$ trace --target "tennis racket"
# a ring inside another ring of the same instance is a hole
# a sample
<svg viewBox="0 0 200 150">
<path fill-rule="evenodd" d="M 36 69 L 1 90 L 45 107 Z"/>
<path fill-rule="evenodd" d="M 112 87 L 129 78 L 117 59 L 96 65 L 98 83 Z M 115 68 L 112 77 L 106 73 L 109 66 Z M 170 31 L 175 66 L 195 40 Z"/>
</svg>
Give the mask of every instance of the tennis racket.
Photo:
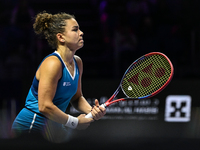
<svg viewBox="0 0 200 150">
<path fill-rule="evenodd" d="M 125 72 L 118 87 L 112 96 L 103 104 L 101 106 L 105 108 L 111 105 L 112 104 L 122 101 L 131 100 L 137 100 L 149 98 L 153 96 L 154 96 L 160 92 L 169 84 L 172 79 L 174 71 L 173 65 L 172 64 L 170 60 L 165 54 L 158 52 L 151 52 L 139 58 L 131 64 Z M 120 91 L 121 90 L 122 90 L 126 97 L 118 99 L 114 99 Z M 87 118 L 93 118 L 92 114 L 90 113 L 85 116 Z"/>
</svg>

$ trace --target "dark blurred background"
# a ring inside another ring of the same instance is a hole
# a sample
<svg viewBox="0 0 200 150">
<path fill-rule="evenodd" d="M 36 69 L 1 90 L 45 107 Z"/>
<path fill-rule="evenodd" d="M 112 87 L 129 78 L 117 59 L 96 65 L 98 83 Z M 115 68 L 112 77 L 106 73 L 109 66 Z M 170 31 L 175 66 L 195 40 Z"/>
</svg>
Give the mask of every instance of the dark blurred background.
<svg viewBox="0 0 200 150">
<path fill-rule="evenodd" d="M 81 29 L 84 33 L 84 47 L 79 50 L 75 53 L 82 58 L 84 65 L 83 82 L 83 86 L 86 92 L 86 96 L 90 97 L 89 94 L 94 95 L 94 94 L 102 96 L 105 86 L 110 90 L 107 96 L 110 96 L 117 86 L 125 70 L 134 60 L 143 55 L 150 52 L 157 51 L 164 53 L 171 59 L 175 69 L 175 73 L 170 90 L 166 90 L 166 96 L 172 94 L 188 94 L 196 98 L 192 100 L 192 107 L 195 107 L 195 115 L 199 115 L 199 109 L 200 105 L 198 95 L 200 71 L 199 67 L 200 63 L 200 34 L 199 30 L 200 0 L 104 0 L 0 0 L 0 63 L 0 126 L 0 138 L 8 140 L 11 136 L 8 131 L 13 120 L 24 104 L 26 96 L 37 68 L 39 64 L 45 56 L 54 51 L 44 39 L 35 35 L 32 27 L 34 20 L 34 16 L 38 13 L 45 10 L 51 13 L 65 12 L 75 15 Z M 192 132 L 199 132 L 193 136 L 188 136 L 195 140 L 200 137 L 199 128 Z M 139 135 L 140 139 L 134 146 L 139 147 L 138 145 L 143 143 L 143 136 Z M 102 123 L 102 130 L 106 123 L 113 125 L 108 121 Z M 193 141 L 186 140 L 190 145 L 194 145 Z M 167 144 L 164 139 L 159 145 Z M 92 129 L 97 130 L 98 122 Z M 165 137 L 163 133 L 155 137 Z M 96 91 L 91 85 L 97 86 Z M 162 103 L 161 109 L 166 106 Z M 131 143 L 130 138 L 126 144 Z M 108 84 L 114 83 L 115 87 Z M 148 141 L 147 145 L 153 146 Z M 180 141 L 174 145 L 180 145 Z M 174 92 L 179 89 L 180 92 Z M 97 134 L 91 134 L 93 137 Z M 187 90 L 190 86 L 190 91 Z M 183 140 L 183 143 L 188 143 Z M 190 126 L 197 126 L 193 124 Z M 122 134 L 122 137 L 126 135 Z"/>
<path fill-rule="evenodd" d="M 130 63 L 134 60 L 148 52 L 157 51 L 165 53 L 172 61 L 175 67 L 175 78 L 198 78 L 200 70 L 195 68 L 199 66 L 199 27 L 200 1 L 196 0 L 122 0 L 120 1 L 110 0 L 37 0 L 0 0 L 0 25 L 1 59 L 0 66 L 1 71 L 0 80 L 18 80 L 32 78 L 38 65 L 46 55 L 54 51 L 45 40 L 35 35 L 32 27 L 35 15 L 44 10 L 51 13 L 66 12 L 75 15 L 81 29 L 84 33 L 85 46 L 76 53 L 83 59 L 84 65 L 84 78 L 94 79 L 103 78 L 121 78 L 121 75 Z"/>
</svg>

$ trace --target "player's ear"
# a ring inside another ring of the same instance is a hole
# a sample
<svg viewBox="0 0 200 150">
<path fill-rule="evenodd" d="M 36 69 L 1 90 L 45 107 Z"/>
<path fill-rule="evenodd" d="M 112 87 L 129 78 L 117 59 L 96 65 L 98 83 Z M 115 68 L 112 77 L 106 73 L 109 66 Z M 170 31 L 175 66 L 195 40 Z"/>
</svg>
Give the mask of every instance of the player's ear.
<svg viewBox="0 0 200 150">
<path fill-rule="evenodd" d="M 59 33 L 55 36 L 57 36 L 58 41 L 62 43 L 66 41 L 65 40 L 63 34 Z"/>
</svg>

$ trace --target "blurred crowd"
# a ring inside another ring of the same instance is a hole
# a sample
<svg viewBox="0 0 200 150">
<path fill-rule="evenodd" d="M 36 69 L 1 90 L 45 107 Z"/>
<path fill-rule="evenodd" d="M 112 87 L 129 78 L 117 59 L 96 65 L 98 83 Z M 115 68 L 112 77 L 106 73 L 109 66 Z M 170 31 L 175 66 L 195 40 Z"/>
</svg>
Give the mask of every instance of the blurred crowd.
<svg viewBox="0 0 200 150">
<path fill-rule="evenodd" d="M 31 66 L 35 60 L 34 60 L 33 56 L 34 50 L 34 38 L 32 30 L 32 18 L 34 15 L 34 10 L 31 9 L 28 4 L 26 0 L 19 0 L 19 1 L 14 3 L 14 2 L 7 0 L 9 1 L 1 1 L 0 16 L 1 23 L 0 24 L 0 43 L 1 47 L 0 52 L 1 50 L 0 69 L 0 73 L 1 71 L 0 78 L 3 79 L 19 79 L 24 77 L 24 73 L 28 70 L 31 70 Z"/>
<path fill-rule="evenodd" d="M 116 75 L 121 73 L 119 68 L 126 68 L 133 60 L 146 53 L 154 51 L 159 51 L 168 55 L 173 62 L 175 66 L 184 65 L 185 63 L 185 57 L 189 57 L 187 63 L 191 61 L 192 55 L 196 54 L 196 49 L 192 54 L 191 50 L 191 33 L 196 30 L 199 24 L 198 20 L 195 14 L 199 14 L 199 2 L 192 2 L 189 0 L 122 0 L 118 1 L 114 0 L 84 0 L 85 2 L 90 3 L 94 10 L 100 14 L 96 16 L 100 23 L 98 31 L 101 35 L 103 48 L 106 52 L 107 57 L 101 61 L 108 59 L 113 60 L 114 69 L 108 68 L 111 71 Z M 25 78 L 30 75 L 33 77 L 33 74 L 39 63 L 46 54 L 50 53 L 49 49 L 44 40 L 38 37 L 36 37 L 32 29 L 33 19 L 38 10 L 34 6 L 34 8 L 30 5 L 35 1 L 21 0 L 0 0 L 0 43 L 1 47 L 0 64 L 0 80 L 9 79 L 20 79 Z M 47 0 L 46 5 L 53 5 L 58 1 L 49 4 Z M 69 5 L 66 5 L 66 12 L 68 7 Z M 83 32 L 87 35 L 87 30 Z M 87 67 L 85 67 L 85 72 L 87 72 Z M 114 75 L 112 76 L 107 77 L 111 79 Z M 98 72 L 98 68 L 95 68 Z"/>
<path fill-rule="evenodd" d="M 114 61 L 116 65 L 115 72 L 119 74 L 119 68 L 125 69 L 132 61 L 145 54 L 149 52 L 155 51 L 159 51 L 165 53 L 172 61 L 175 67 L 176 71 L 175 76 L 183 78 L 184 74 L 178 72 L 179 66 L 190 65 L 191 69 L 191 59 L 194 59 L 194 55 L 195 51 L 194 47 L 191 47 L 191 34 L 197 30 L 199 23 L 198 19 L 195 16 L 199 14 L 198 8 L 199 8 L 198 1 L 197 3 L 185 0 L 130 0 L 122 1 L 108 0 L 104 0 L 100 2 L 100 16 L 102 28 L 104 41 L 108 45 L 109 49 L 113 49 L 113 55 Z M 196 42 L 194 37 L 192 42 Z"/>
</svg>

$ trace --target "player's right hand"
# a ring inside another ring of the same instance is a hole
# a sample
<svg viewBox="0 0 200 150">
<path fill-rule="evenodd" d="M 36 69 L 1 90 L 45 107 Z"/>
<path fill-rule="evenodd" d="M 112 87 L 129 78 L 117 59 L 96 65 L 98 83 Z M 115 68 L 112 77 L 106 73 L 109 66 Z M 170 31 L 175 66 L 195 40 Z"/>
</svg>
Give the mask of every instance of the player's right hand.
<svg viewBox="0 0 200 150">
<path fill-rule="evenodd" d="M 77 117 L 79 121 L 77 126 L 76 129 L 81 130 L 83 130 L 87 128 L 90 124 L 90 123 L 94 121 L 94 119 L 92 118 L 85 118 L 86 115 L 84 114 L 82 114 Z"/>
</svg>

